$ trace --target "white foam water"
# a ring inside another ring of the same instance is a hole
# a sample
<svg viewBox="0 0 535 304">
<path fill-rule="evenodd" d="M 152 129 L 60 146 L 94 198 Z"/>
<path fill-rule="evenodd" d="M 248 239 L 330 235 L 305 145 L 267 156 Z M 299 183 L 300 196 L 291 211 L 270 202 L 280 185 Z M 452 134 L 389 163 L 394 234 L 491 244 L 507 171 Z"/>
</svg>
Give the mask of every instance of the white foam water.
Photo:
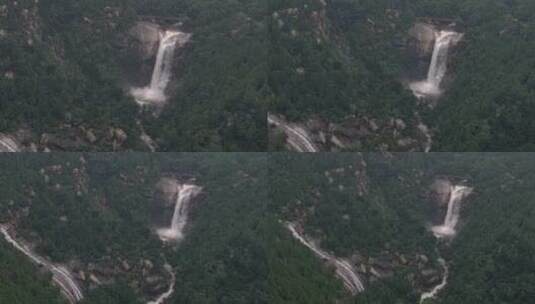
<svg viewBox="0 0 535 304">
<path fill-rule="evenodd" d="M 434 235 L 437 239 L 450 238 L 456 235 L 455 229 L 458 223 L 460 215 L 460 202 L 472 192 L 472 188 L 460 185 L 449 185 L 450 189 L 447 213 L 446 214 L 443 224 L 438 226 L 433 226 L 431 229 Z M 423 304 L 425 300 L 435 298 L 439 292 L 446 287 L 449 274 L 449 269 L 445 260 L 441 256 L 438 260 L 444 271 L 443 277 L 440 283 L 434 287 L 431 291 L 421 294 L 420 299 L 420 304 Z"/>
<path fill-rule="evenodd" d="M 447 69 L 448 55 L 450 47 L 451 46 L 458 43 L 464 35 L 453 31 L 439 31 L 435 33 L 435 43 L 432 57 L 428 72 L 427 79 L 423 81 L 414 82 L 410 84 L 410 87 L 416 97 L 420 98 L 438 96 L 442 94 L 441 85 L 442 81 L 446 75 Z"/>
<path fill-rule="evenodd" d="M 159 229 L 157 232 L 159 236 L 162 241 L 180 241 L 183 237 L 183 231 L 187 223 L 190 204 L 192 199 L 201 192 L 202 188 L 198 186 L 190 184 L 178 184 L 177 187 L 177 192 L 175 208 L 170 227 L 169 228 Z"/>
<path fill-rule="evenodd" d="M 167 98 L 165 94 L 165 91 L 171 78 L 174 55 L 177 45 L 183 46 L 188 42 L 191 37 L 191 34 L 169 30 L 164 32 L 160 33 L 160 43 L 152 76 L 150 85 L 148 87 L 140 88 L 132 88 L 131 93 L 139 105 L 146 105 L 150 104 L 155 105 L 161 104 L 165 102 Z"/>
<path fill-rule="evenodd" d="M 442 225 L 432 227 L 432 231 L 434 235 L 438 238 L 449 237 L 454 236 L 456 232 L 455 228 L 459 220 L 460 214 L 460 203 L 464 197 L 468 195 L 472 192 L 472 188 L 456 185 L 451 187 L 450 196 L 448 203 L 448 207 L 446 216 Z"/>
</svg>

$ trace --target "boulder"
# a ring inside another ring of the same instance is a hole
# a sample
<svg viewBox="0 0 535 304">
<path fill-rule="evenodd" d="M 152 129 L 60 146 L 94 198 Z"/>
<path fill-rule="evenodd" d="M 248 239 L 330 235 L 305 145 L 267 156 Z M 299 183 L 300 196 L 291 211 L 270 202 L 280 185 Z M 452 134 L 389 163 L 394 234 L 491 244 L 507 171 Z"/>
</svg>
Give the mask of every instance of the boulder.
<svg viewBox="0 0 535 304">
<path fill-rule="evenodd" d="M 131 268 L 129 264 L 126 260 L 123 260 L 122 263 L 122 268 L 126 271 L 130 271 Z"/>
<path fill-rule="evenodd" d="M 114 135 L 118 142 L 123 143 L 128 137 L 125 131 L 119 128 L 116 128 L 114 131 Z"/>
<path fill-rule="evenodd" d="M 97 141 L 97 137 L 95 135 L 92 130 L 87 130 L 86 133 L 86 137 L 89 142 L 93 144 L 94 143 Z"/>
<path fill-rule="evenodd" d="M 90 274 L 89 279 L 89 280 L 97 285 L 101 285 L 102 284 L 100 280 L 93 274 Z"/>
<path fill-rule="evenodd" d="M 145 282 L 150 285 L 156 285 L 164 280 L 161 276 L 149 276 L 145 278 Z"/>
<path fill-rule="evenodd" d="M 431 277 L 436 276 L 439 274 L 437 270 L 431 268 L 427 268 L 422 270 L 421 269 L 421 274 L 423 277 L 427 277 L 427 278 Z"/>
</svg>

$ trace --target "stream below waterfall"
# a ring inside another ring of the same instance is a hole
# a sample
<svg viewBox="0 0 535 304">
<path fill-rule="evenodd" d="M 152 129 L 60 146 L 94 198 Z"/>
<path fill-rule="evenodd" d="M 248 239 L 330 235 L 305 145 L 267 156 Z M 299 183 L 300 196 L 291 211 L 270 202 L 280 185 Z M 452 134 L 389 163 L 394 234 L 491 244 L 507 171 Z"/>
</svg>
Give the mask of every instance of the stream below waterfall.
<svg viewBox="0 0 535 304">
<path fill-rule="evenodd" d="M 176 280 L 176 276 L 172 268 L 169 264 L 165 264 L 164 266 L 166 270 L 167 270 L 171 277 L 171 281 L 170 284 L 169 289 L 160 295 L 156 300 L 147 302 L 147 304 L 161 304 L 165 303 L 166 300 L 169 299 L 174 292 L 175 288 Z"/>
<path fill-rule="evenodd" d="M 438 226 L 433 226 L 431 229 L 437 241 L 446 238 L 452 238 L 457 234 L 455 229 L 459 221 L 460 213 L 460 204 L 464 198 L 470 194 L 473 189 L 469 187 L 461 185 L 450 185 L 450 190 L 446 215 L 443 224 Z M 424 303 L 425 300 L 435 298 L 439 292 L 443 290 L 446 287 L 449 274 L 449 268 L 445 259 L 441 257 L 437 246 L 438 262 L 442 267 L 444 272 L 443 277 L 440 283 L 434 287 L 428 292 L 424 292 L 420 297 L 420 304 Z"/>
</svg>

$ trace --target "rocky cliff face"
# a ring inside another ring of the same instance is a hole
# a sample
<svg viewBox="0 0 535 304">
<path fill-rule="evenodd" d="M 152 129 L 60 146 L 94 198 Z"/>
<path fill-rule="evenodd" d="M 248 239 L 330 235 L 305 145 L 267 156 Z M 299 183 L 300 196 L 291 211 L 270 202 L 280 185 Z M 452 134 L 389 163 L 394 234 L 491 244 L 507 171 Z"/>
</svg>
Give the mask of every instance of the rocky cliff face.
<svg viewBox="0 0 535 304">
<path fill-rule="evenodd" d="M 158 50 L 158 44 L 160 40 L 160 35 L 161 27 L 157 24 L 149 22 L 140 21 L 135 24 L 132 28 L 129 33 L 134 39 L 137 43 L 136 47 L 137 47 L 140 56 L 145 60 L 149 59 L 155 56 Z"/>
<path fill-rule="evenodd" d="M 420 57 L 426 57 L 432 55 L 435 39 L 435 35 L 436 29 L 433 25 L 422 23 L 416 23 L 409 31 L 409 45 L 414 52 Z"/>
</svg>

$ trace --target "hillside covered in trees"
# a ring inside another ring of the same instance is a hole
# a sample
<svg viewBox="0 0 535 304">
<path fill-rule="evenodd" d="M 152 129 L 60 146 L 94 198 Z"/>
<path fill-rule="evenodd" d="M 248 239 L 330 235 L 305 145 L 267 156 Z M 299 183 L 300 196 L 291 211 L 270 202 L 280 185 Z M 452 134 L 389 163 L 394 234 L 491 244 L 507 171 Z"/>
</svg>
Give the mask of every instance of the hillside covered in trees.
<svg viewBox="0 0 535 304">
<path fill-rule="evenodd" d="M 267 96 L 266 68 L 267 32 L 264 20 L 267 9 L 264 1 L 205 0 L 163 1 L 117 0 L 105 1 L 22 0 L 1 2 L 0 10 L 0 132 L 14 137 L 26 150 L 107 151 L 127 150 L 190 151 L 264 151 L 267 144 L 265 103 Z M 175 52 L 171 74 L 171 80 L 166 90 L 169 96 L 166 105 L 157 111 L 140 108 L 130 93 L 131 89 L 151 82 L 151 75 L 157 59 L 153 43 L 159 39 L 154 30 L 157 26 L 161 29 L 176 29 L 192 35 L 188 43 Z M 146 32 L 135 31 L 145 26 Z M 141 54 L 142 49 L 148 50 L 149 54 Z"/>
<path fill-rule="evenodd" d="M 193 154 L 162 153 L 158 154 L 135 154 L 119 157 L 114 154 L 15 154 L 0 157 L 2 195 L 0 199 L 0 278 L 7 283 L 0 285 L 0 300 L 18 299 L 18 303 L 148 303 L 167 293 L 170 286 L 174 287 L 163 303 L 256 303 L 260 304 L 401 303 L 527 303 L 534 295 L 534 234 L 534 155 L 529 153 L 414 153 L 270 154 Z M 61 278 L 57 269 L 67 271 L 84 296 L 81 300 L 68 301 L 55 282 Z M 187 192 L 183 185 L 197 185 L 199 192 Z M 174 240 L 170 230 L 178 231 Z"/>
<path fill-rule="evenodd" d="M 155 300 L 173 284 L 175 289 L 165 303 L 263 303 L 267 275 L 259 222 L 267 204 L 266 173 L 266 157 L 261 154 L 135 154 L 120 157 L 115 154 L 74 154 L 35 154 L 4 156 L 0 158 L 2 197 L 0 201 L 0 228 L 8 227 L 9 234 L 33 252 L 57 267 L 65 267 L 82 290 L 84 297 L 80 303 L 145 303 Z M 46 266 L 39 266 L 1 237 L 0 242 L 0 277 L 3 283 L 0 289 L 0 303 L 66 303 Z M 162 178 L 187 183 L 193 183 L 203 188 L 187 207 L 187 224 L 184 229 L 184 237 L 179 243 L 161 241 L 158 230 L 168 226 L 175 212 L 174 195 L 169 202 L 166 192 L 161 190 Z"/>
<path fill-rule="evenodd" d="M 533 154 L 485 153 L 463 154 L 448 153 L 350 154 L 296 155 L 280 154 L 270 157 L 271 209 L 282 222 L 292 222 L 299 227 L 299 232 L 321 250 L 341 260 L 346 259 L 365 286 L 365 290 L 352 297 L 338 276 L 336 260 L 330 258 L 319 258 L 316 253 L 296 239 L 280 224 L 279 236 L 273 238 L 269 249 L 279 253 L 274 263 L 280 265 L 270 277 L 279 292 L 276 303 L 419 303 L 421 295 L 439 284 L 445 273 L 439 259 L 444 259 L 448 270 L 446 284 L 434 297 L 426 299 L 423 303 L 524 303 L 535 295 L 533 271 L 535 264 L 532 254 L 535 244 L 533 218 L 535 212 L 533 182 L 535 159 Z M 445 180 L 468 187 L 473 190 L 460 201 L 460 213 L 455 236 L 435 239 L 431 229 L 443 223 L 447 208 L 444 203 L 448 201 L 438 186 Z"/>
<path fill-rule="evenodd" d="M 308 129 L 311 139 L 326 150 L 378 151 L 424 151 L 430 144 L 433 151 L 530 151 L 533 147 L 534 131 L 534 61 L 530 53 L 534 48 L 535 24 L 531 15 L 535 8 L 532 0 L 471 0 L 467 1 L 445 0 L 438 1 L 420 0 L 294 0 L 286 1 L 272 0 L 271 5 L 270 34 L 271 46 L 269 81 L 275 96 L 270 105 L 269 111 Z M 454 31 L 462 34 L 462 40 L 447 51 L 447 71 L 441 86 L 443 91 L 440 97 L 420 100 L 411 93 L 410 82 L 425 79 L 432 59 L 434 37 L 429 28 Z M 274 149 L 281 149 L 282 133 L 270 140 Z"/>
</svg>

